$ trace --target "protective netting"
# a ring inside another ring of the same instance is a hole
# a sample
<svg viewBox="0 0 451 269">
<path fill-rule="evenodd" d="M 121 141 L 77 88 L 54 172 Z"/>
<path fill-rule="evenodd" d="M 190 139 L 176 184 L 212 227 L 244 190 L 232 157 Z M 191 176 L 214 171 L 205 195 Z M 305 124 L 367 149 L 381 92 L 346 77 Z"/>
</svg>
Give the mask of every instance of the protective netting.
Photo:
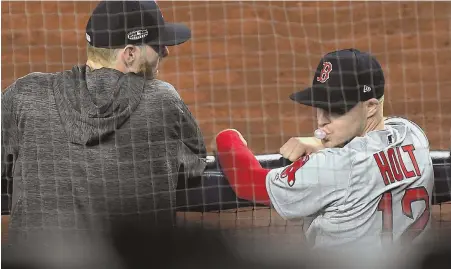
<svg viewBox="0 0 451 269">
<path fill-rule="evenodd" d="M 321 57 L 328 51 L 352 47 L 371 52 L 382 64 L 386 77 L 385 114 L 407 117 L 423 128 L 428 136 L 433 149 L 449 149 L 451 138 L 451 90 L 451 47 L 450 42 L 451 4 L 446 2 L 350 2 L 216 1 L 158 1 L 166 20 L 186 23 L 192 29 L 193 37 L 190 42 L 170 49 L 170 56 L 160 71 L 161 77 L 175 86 L 199 123 L 210 151 L 210 142 L 219 130 L 231 127 L 240 130 L 256 154 L 277 153 L 281 145 L 294 136 L 311 135 L 315 127 L 312 110 L 294 103 L 288 99 L 289 94 L 310 84 L 312 73 Z M 11 84 L 14 80 L 31 72 L 57 72 L 85 62 L 86 57 L 85 25 L 96 2 L 66 1 L 57 2 L 47 1 L 2 1 L 2 90 Z M 298 224 L 285 222 L 273 210 L 252 208 L 206 213 L 180 213 L 180 217 L 187 222 L 199 222 L 227 227 L 263 227 L 276 226 L 285 229 Z M 433 207 L 434 215 L 439 225 L 449 225 L 451 208 L 448 203 Z M 7 182 L 2 182 L 2 194 L 9 188 Z"/>
</svg>

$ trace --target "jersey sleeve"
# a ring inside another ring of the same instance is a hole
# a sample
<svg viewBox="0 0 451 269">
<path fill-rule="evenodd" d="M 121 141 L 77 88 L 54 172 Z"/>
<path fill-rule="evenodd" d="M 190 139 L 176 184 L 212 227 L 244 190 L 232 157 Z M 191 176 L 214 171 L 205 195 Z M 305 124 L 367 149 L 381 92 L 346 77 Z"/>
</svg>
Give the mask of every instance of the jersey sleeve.
<svg viewBox="0 0 451 269">
<path fill-rule="evenodd" d="M 332 211 L 337 209 L 340 204 L 345 198 L 350 178 L 352 161 L 350 152 L 345 149 L 326 149 L 299 159 L 290 165 L 285 167 L 271 170 L 266 177 L 266 187 L 273 206 L 280 215 L 286 219 L 296 219 L 314 215 L 322 211 Z"/>
</svg>

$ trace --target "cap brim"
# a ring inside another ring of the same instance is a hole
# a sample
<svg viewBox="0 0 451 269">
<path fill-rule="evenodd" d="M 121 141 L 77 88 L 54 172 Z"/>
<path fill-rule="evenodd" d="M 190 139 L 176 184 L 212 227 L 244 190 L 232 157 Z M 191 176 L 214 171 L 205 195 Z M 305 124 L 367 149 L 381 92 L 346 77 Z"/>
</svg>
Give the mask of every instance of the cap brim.
<svg viewBox="0 0 451 269">
<path fill-rule="evenodd" d="M 290 95 L 290 99 L 296 102 L 306 105 L 310 106 L 314 106 L 314 104 L 312 88 L 307 88 L 301 91 L 297 92 L 296 92 Z"/>
<path fill-rule="evenodd" d="M 314 99 L 314 95 L 313 88 L 310 87 L 298 92 L 294 93 L 290 95 L 290 99 L 304 105 L 315 107 L 326 108 L 324 107 L 329 107 L 329 103 L 324 101 L 316 100 Z"/>
<path fill-rule="evenodd" d="M 290 95 L 290 99 L 301 104 L 313 107 L 321 108 L 329 111 L 333 111 L 339 113 L 343 113 L 353 108 L 357 104 L 355 103 L 335 102 L 331 103 L 326 101 L 320 100 L 315 100 L 314 89 L 310 87 L 298 92 L 294 93 Z"/>
<path fill-rule="evenodd" d="M 186 25 L 177 23 L 165 23 L 165 27 L 161 30 L 157 40 L 154 40 L 147 43 L 150 45 L 173 46 L 181 44 L 187 41 L 191 38 L 191 31 Z"/>
</svg>

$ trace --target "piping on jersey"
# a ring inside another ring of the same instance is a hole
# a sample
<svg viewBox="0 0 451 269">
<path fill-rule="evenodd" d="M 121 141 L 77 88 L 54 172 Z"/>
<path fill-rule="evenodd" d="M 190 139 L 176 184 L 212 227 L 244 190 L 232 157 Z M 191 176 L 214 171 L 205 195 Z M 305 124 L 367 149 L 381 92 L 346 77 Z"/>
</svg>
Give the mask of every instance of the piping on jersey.
<svg viewBox="0 0 451 269">
<path fill-rule="evenodd" d="M 218 160 L 225 175 L 235 193 L 238 198 L 256 202 L 270 206 L 270 199 L 266 187 L 266 177 L 270 170 L 263 168 L 250 150 L 243 142 L 236 131 L 228 130 L 219 134 L 216 138 Z"/>
</svg>

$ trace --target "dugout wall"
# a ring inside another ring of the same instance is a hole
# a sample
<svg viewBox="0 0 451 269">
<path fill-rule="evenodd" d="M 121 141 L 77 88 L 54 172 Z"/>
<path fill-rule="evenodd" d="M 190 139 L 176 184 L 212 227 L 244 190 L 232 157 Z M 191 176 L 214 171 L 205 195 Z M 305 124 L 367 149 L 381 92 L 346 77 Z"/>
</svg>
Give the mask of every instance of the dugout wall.
<svg viewBox="0 0 451 269">
<path fill-rule="evenodd" d="M 202 178 L 197 178 L 191 179 L 187 182 L 179 181 L 177 193 L 177 205 L 178 211 L 204 212 L 234 209 L 242 207 L 261 206 L 237 198 L 221 171 L 221 169 L 214 156 L 209 156 L 208 161 L 208 165 L 204 173 Z M 447 151 L 432 151 L 431 153 L 434 167 L 435 185 L 433 196 L 433 204 L 438 204 L 451 201 L 451 152 Z M 264 168 L 278 168 L 290 164 L 290 162 L 282 157 L 278 154 L 270 154 L 266 155 L 259 155 L 257 158 Z M 12 183 L 2 179 L 2 215 L 7 215 L 10 213 L 11 203 Z"/>
</svg>

